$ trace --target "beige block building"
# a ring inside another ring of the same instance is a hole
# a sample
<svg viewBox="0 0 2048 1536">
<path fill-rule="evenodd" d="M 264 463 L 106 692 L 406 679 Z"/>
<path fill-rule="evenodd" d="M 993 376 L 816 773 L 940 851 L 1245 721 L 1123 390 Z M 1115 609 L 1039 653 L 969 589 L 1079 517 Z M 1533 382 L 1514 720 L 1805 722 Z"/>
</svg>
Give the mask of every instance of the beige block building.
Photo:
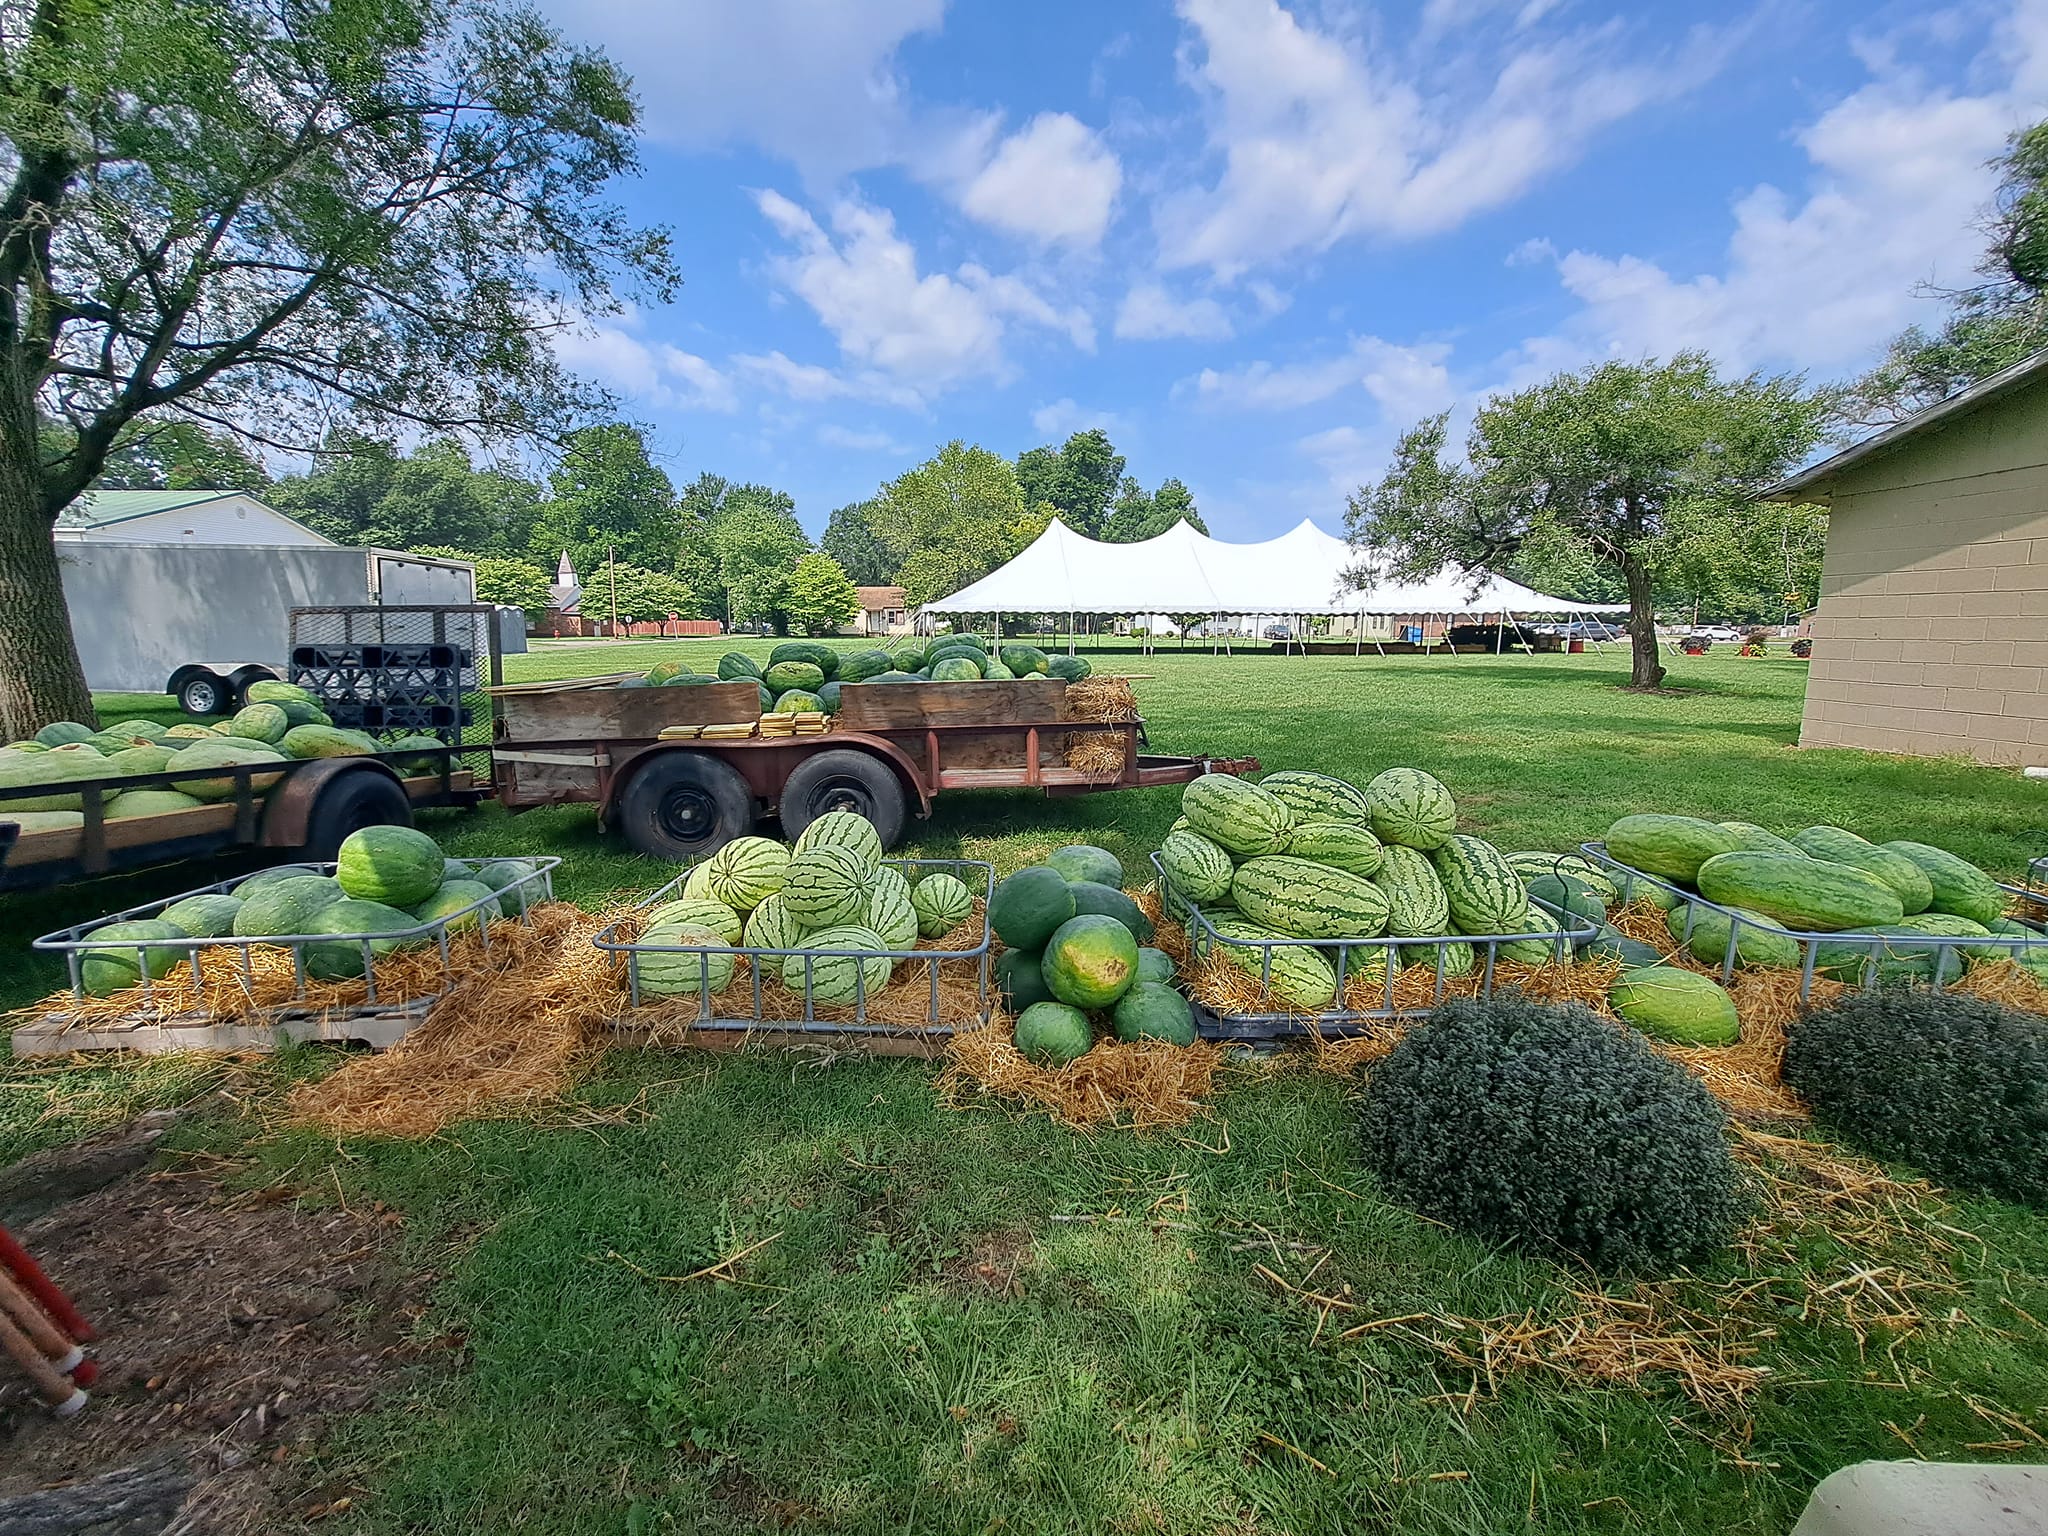
<svg viewBox="0 0 2048 1536">
<path fill-rule="evenodd" d="M 1803 472 L 1767 493 L 1770 500 L 1823 504 L 1831 511 L 1820 602 L 1811 622 L 1814 647 L 1800 745 L 1852 747 L 1912 755 L 1961 754 L 1999 765 L 2048 765 L 2048 438 L 2048 350 Z"/>
</svg>

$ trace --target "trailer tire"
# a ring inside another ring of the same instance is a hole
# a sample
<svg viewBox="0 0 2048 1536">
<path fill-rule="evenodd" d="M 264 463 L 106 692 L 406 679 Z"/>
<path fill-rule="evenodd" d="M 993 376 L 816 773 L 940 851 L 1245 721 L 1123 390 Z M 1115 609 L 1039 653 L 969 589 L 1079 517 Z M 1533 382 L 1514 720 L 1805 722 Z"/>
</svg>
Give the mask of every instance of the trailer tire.
<svg viewBox="0 0 2048 1536">
<path fill-rule="evenodd" d="M 201 717 L 227 714 L 233 710 L 236 690 L 230 682 L 209 670 L 198 668 L 184 673 L 176 682 L 173 691 L 181 709 L 187 714 Z"/>
<path fill-rule="evenodd" d="M 750 831 L 754 818 L 754 794 L 736 768 L 718 758 L 696 751 L 658 751 L 639 764 L 616 800 L 615 821 L 629 843 L 642 854 L 672 862 L 683 862 L 703 857 Z"/>
<path fill-rule="evenodd" d="M 784 833 L 793 840 L 817 818 L 831 811 L 852 811 L 874 824 L 884 848 L 892 848 L 901 840 L 907 819 L 907 802 L 904 788 L 893 769 L 869 753 L 843 748 L 813 753 L 788 775 L 780 798 L 780 815 Z"/>
<path fill-rule="evenodd" d="M 368 826 L 389 825 L 411 826 L 413 821 L 411 803 L 402 786 L 384 772 L 355 771 L 342 774 L 321 788 L 307 818 L 303 855 L 310 861 L 324 862 L 334 860 L 343 841 L 352 833 Z"/>
</svg>

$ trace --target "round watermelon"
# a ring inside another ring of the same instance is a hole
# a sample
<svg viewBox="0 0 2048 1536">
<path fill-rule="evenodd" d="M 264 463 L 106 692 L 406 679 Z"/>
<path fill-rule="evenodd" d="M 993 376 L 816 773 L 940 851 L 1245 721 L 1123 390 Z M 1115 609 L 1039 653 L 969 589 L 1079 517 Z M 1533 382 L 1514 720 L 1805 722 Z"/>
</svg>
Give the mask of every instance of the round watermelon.
<svg viewBox="0 0 2048 1536">
<path fill-rule="evenodd" d="M 804 849 L 791 857 L 785 871 L 781 893 L 791 915 L 806 925 L 823 928 L 852 923 L 866 916 L 867 888 L 871 871 L 862 856 L 851 849 L 835 844 Z"/>
<path fill-rule="evenodd" d="M 1141 946 L 1138 952 L 1137 982 L 1170 982 L 1175 973 L 1175 965 L 1171 957 L 1159 949 Z"/>
<path fill-rule="evenodd" d="M 127 819 L 136 817 L 160 815 L 200 808 L 204 802 L 175 790 L 163 789 L 136 789 L 117 794 L 106 802 L 104 814 L 108 819 Z"/>
<path fill-rule="evenodd" d="M 1045 944 L 1042 967 L 1047 987 L 1058 1000 L 1078 1008 L 1106 1008 L 1115 1002 L 1136 982 L 1139 943 L 1128 927 L 1114 917 L 1093 913 L 1076 916 L 1059 927 Z"/>
<path fill-rule="evenodd" d="M 1120 860 L 1107 850 L 1091 845 L 1070 845 L 1056 850 L 1044 860 L 1046 864 L 1057 870 L 1071 882 L 1091 882 L 1120 889 L 1124 882 L 1124 872 Z"/>
<path fill-rule="evenodd" d="M 530 861 L 515 859 L 492 860 L 475 870 L 470 877 L 498 892 L 500 908 L 505 916 L 519 916 L 526 907 L 545 899 L 545 888 L 539 881 L 530 881 L 524 885 L 516 884 L 534 873 L 534 865 Z"/>
<path fill-rule="evenodd" d="M 912 900 L 912 891 L 905 877 L 895 868 L 885 865 L 871 878 L 866 926 L 883 938 L 887 949 L 901 951 L 914 949 L 920 932 L 919 919 Z"/>
<path fill-rule="evenodd" d="M 1130 930 L 1136 940 L 1142 943 L 1153 936 L 1153 925 L 1131 897 L 1115 887 L 1088 881 L 1072 881 L 1070 887 L 1076 914 L 1097 913 L 1114 918 Z"/>
<path fill-rule="evenodd" d="M 446 926 L 450 934 L 477 929 L 500 913 L 495 889 L 479 881 L 462 878 L 445 880 L 432 897 L 410 909 L 416 921 L 422 923 L 436 922 L 459 913 L 464 914 Z"/>
<path fill-rule="evenodd" d="M 851 1005 L 872 999 L 889 981 L 893 963 L 885 954 L 873 953 L 888 948 L 881 936 L 865 926 L 847 924 L 826 928 L 808 935 L 799 952 L 786 956 L 782 963 L 782 981 L 789 990 L 803 994 L 808 977 L 810 999 L 815 1006 Z M 823 950 L 847 950 L 856 954 L 820 955 L 812 952 Z"/>
<path fill-rule="evenodd" d="M 1017 1049 L 1033 1062 L 1047 1066 L 1065 1066 L 1081 1058 L 1092 1046 L 1092 1032 L 1087 1017 L 1077 1008 L 1055 1001 L 1043 1001 L 1029 1006 L 1017 1017 L 1013 1037 Z"/>
<path fill-rule="evenodd" d="M 877 828 L 864 817 L 851 811 L 829 811 L 813 820 L 794 841 L 794 852 L 801 853 L 824 846 L 841 846 L 857 855 L 866 871 L 871 874 L 882 867 L 883 847 Z"/>
<path fill-rule="evenodd" d="M 275 703 L 256 703 L 245 706 L 230 721 L 232 735 L 268 744 L 280 742 L 291 727 L 291 721 L 283 709 Z"/>
<path fill-rule="evenodd" d="M 243 904 L 242 899 L 232 894 L 209 893 L 192 896 L 175 903 L 159 914 L 158 920 L 168 923 L 194 938 L 215 938 L 232 934 L 233 923 Z"/>
<path fill-rule="evenodd" d="M 1188 1001 L 1169 985 L 1152 981 L 1138 981 L 1114 1005 L 1113 1023 L 1118 1039 L 1126 1041 L 1157 1039 L 1183 1046 L 1191 1045 L 1197 1036 L 1194 1018 Z"/>
<path fill-rule="evenodd" d="M 301 878 L 318 874 L 318 870 L 306 865 L 283 865 L 263 870 L 242 879 L 235 885 L 233 893 L 239 898 L 246 899 L 264 887 L 286 879 Z"/>
<path fill-rule="evenodd" d="M 193 936 L 164 920 L 133 920 L 105 925 L 91 932 L 92 939 L 106 942 L 105 947 L 88 948 L 81 953 L 80 974 L 84 988 L 92 996 L 106 996 L 139 983 L 146 974 L 151 981 L 163 978 L 174 966 L 187 957 L 187 951 L 169 946 L 140 948 L 133 942 L 124 945 L 113 941 L 184 940 Z"/>
<path fill-rule="evenodd" d="M 346 897 L 342 887 L 331 877 L 303 874 L 265 884 L 247 894 L 233 922 L 234 936 L 280 938 L 313 933 L 311 922 L 320 910 Z"/>
<path fill-rule="evenodd" d="M 812 693 L 827 680 L 821 667 L 809 661 L 793 660 L 772 664 L 763 675 L 763 685 L 778 696 L 793 689 Z"/>
<path fill-rule="evenodd" d="M 641 934 L 639 945 L 656 947 L 638 949 L 633 956 L 640 992 L 657 996 L 697 995 L 701 990 L 714 994 L 725 992 L 735 974 L 736 958 L 716 931 L 685 923 L 675 922 L 656 925 Z"/>
<path fill-rule="evenodd" d="M 911 902 L 917 914 L 919 933 L 926 938 L 940 937 L 968 918 L 972 911 L 973 898 L 967 886 L 953 875 L 935 872 L 919 881 L 911 890 Z"/>
<path fill-rule="evenodd" d="M 719 679 L 729 681 L 760 681 L 763 669 L 753 659 L 742 653 L 729 652 L 720 658 L 715 671 Z"/>
<path fill-rule="evenodd" d="M 335 877 L 348 897 L 399 907 L 413 907 L 435 893 L 443 879 L 444 855 L 430 836 L 411 827 L 369 826 L 350 834 L 342 843 L 337 856 Z"/>
<path fill-rule="evenodd" d="M 988 918 L 998 938 L 1010 949 L 1039 949 L 1058 927 L 1075 916 L 1075 900 L 1067 879 L 1048 865 L 1033 865 L 1014 872 L 996 887 L 989 908 Z"/>
<path fill-rule="evenodd" d="M 350 898 L 328 903 L 311 917 L 306 933 L 343 936 L 326 943 L 307 943 L 302 949 L 307 976 L 319 981 L 339 981 L 364 975 L 366 946 L 372 960 L 395 950 L 408 941 L 389 936 L 419 926 L 419 918 L 380 902 Z"/>
<path fill-rule="evenodd" d="M 801 944 L 807 931 L 789 912 L 779 893 L 765 898 L 745 920 L 743 942 L 747 948 L 773 951 L 795 949 Z"/>
<path fill-rule="evenodd" d="M 1014 1014 L 1019 1014 L 1034 1004 L 1052 1000 L 1052 995 L 1043 978 L 1042 953 L 1037 950 L 1012 950 L 1004 951 L 997 959 L 993 968 L 993 976 L 1004 1006 Z"/>
<path fill-rule="evenodd" d="M 743 916 L 781 888 L 791 855 L 779 844 L 764 837 L 748 836 L 735 839 L 721 848 L 708 861 L 704 892 Z"/>
<path fill-rule="evenodd" d="M 982 680 L 982 669 L 973 661 L 963 656 L 954 656 L 938 662 L 933 666 L 931 674 L 932 680 L 937 682 L 970 681 Z"/>
<path fill-rule="evenodd" d="M 824 713 L 823 701 L 818 693 L 808 690 L 792 689 L 777 695 L 772 713 L 788 714 L 795 713 Z"/>
<path fill-rule="evenodd" d="M 644 915 L 643 930 L 658 926 L 682 924 L 711 929 L 727 945 L 738 946 L 742 941 L 744 925 L 740 914 L 730 906 L 713 897 L 685 897 L 659 904 Z"/>
</svg>

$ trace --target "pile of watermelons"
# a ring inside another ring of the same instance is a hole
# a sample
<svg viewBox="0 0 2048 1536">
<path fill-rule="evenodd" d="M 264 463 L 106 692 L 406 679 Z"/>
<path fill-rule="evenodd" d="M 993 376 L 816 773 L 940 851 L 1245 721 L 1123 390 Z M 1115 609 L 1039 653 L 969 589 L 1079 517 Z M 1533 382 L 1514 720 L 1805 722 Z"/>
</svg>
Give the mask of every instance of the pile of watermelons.
<svg viewBox="0 0 2048 1536">
<path fill-rule="evenodd" d="M 33 738 L 0 748 L 0 788 L 49 787 L 50 793 L 0 802 L 0 820 L 16 822 L 29 832 L 82 826 L 82 797 L 67 782 L 135 776 L 188 769 L 254 766 L 317 758 L 411 752 L 444 745 L 432 737 L 406 736 L 384 744 L 364 732 L 335 727 L 313 694 L 291 683 L 265 680 L 249 686 L 246 706 L 232 717 L 210 726 L 191 723 L 167 726 L 145 719 L 131 719 L 100 728 L 69 721 L 45 725 Z M 156 787 L 116 792 L 103 800 L 103 816 L 115 820 L 190 809 L 234 796 L 233 776 L 185 781 L 174 788 Z M 436 772 L 437 758 L 399 758 L 401 772 Z M 277 782 L 275 776 L 257 776 L 252 782 L 259 791 Z"/>
<path fill-rule="evenodd" d="M 1020 869 L 998 884 L 988 909 L 991 928 L 1004 946 L 994 969 L 1005 1006 L 1016 1016 L 1014 1039 L 1019 1050 L 1040 1065 L 1068 1065 L 1092 1047 L 1098 1020 L 1122 1040 L 1155 1039 L 1186 1046 L 1195 1040 L 1195 1026 L 1189 1002 L 1171 985 L 1175 966 L 1165 952 L 1146 946 L 1154 930 L 1140 908 L 1122 889 L 1123 869 L 1113 853 L 1091 845 L 1071 845 L 1055 851 L 1044 863 Z"/>
<path fill-rule="evenodd" d="M 1089 662 L 1078 656 L 1051 656 L 1033 645 L 1001 644 L 992 653 L 987 642 L 975 635 L 947 635 L 928 641 L 909 636 L 893 642 L 890 649 L 876 647 L 843 651 L 818 641 L 792 640 L 776 645 L 765 667 L 740 651 L 721 657 L 714 675 L 698 674 L 680 662 L 660 662 L 643 676 L 621 682 L 621 688 L 697 686 L 723 681 L 752 681 L 759 686 L 762 713 L 815 711 L 836 715 L 843 685 L 942 681 L 1006 680 L 1036 675 L 1078 681 L 1091 675 Z"/>
<path fill-rule="evenodd" d="M 251 875 L 228 892 L 202 893 L 174 902 L 153 918 L 103 924 L 87 936 L 102 943 L 81 953 L 81 980 L 88 993 L 101 997 L 139 983 L 145 970 L 151 980 L 160 979 L 189 955 L 175 940 L 226 938 L 324 938 L 300 945 L 308 977 L 326 982 L 362 976 L 366 938 L 372 957 L 435 940 L 432 933 L 395 937 L 459 913 L 449 932 L 479 926 L 486 915 L 516 916 L 542 895 L 533 882 L 518 885 L 535 867 L 517 858 L 471 864 L 446 858 L 431 836 L 408 827 L 378 826 L 358 830 L 343 842 L 332 877 L 301 866 L 283 866 Z"/>
</svg>

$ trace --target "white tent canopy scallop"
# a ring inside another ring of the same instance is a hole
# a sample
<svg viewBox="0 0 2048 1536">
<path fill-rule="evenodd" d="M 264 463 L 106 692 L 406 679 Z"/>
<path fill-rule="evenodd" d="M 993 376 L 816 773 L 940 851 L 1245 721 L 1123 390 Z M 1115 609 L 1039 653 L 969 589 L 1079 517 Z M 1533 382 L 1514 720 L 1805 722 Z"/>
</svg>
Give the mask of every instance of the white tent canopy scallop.
<svg viewBox="0 0 2048 1536">
<path fill-rule="evenodd" d="M 1152 539 L 1125 545 L 1086 539 L 1055 518 L 1032 544 L 1005 565 L 957 592 L 924 605 L 923 612 L 935 614 L 1271 614 L 1275 615 L 1396 614 L 1588 614 L 1626 611 L 1626 606 L 1581 603 L 1543 594 L 1506 579 L 1451 565 L 1427 581 L 1348 587 L 1344 573 L 1359 562 L 1358 552 L 1306 519 L 1287 533 L 1266 542 L 1239 544 L 1214 540 L 1181 521 Z"/>
</svg>

